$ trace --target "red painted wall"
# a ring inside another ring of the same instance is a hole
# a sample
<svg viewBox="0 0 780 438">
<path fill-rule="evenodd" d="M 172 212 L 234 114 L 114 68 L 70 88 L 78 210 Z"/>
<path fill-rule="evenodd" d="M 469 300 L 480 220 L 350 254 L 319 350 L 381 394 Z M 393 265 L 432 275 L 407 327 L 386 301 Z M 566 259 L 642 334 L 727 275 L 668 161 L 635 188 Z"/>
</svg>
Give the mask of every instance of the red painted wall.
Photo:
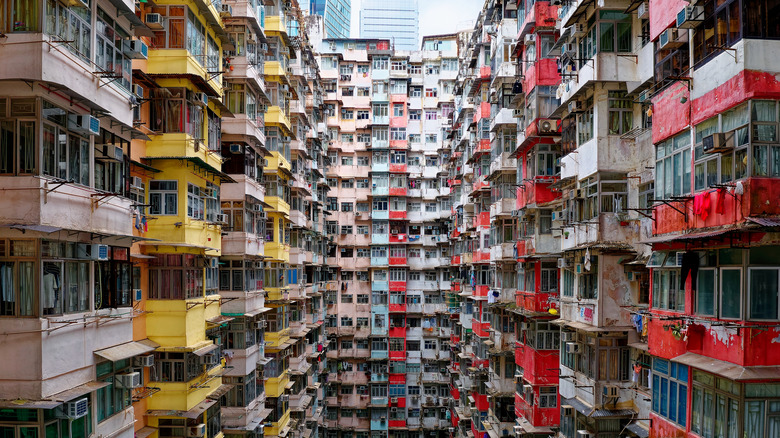
<svg viewBox="0 0 780 438">
<path fill-rule="evenodd" d="M 690 93 L 686 83 L 681 82 L 677 82 L 656 95 L 652 99 L 652 142 L 658 143 L 680 132 L 690 125 L 691 114 L 690 111 Z M 683 98 L 688 101 L 681 103 Z"/>
<path fill-rule="evenodd" d="M 684 7 L 689 5 L 689 2 L 682 0 L 649 0 L 650 39 L 655 40 L 661 32 L 670 26 L 676 23 L 676 15 Z"/>
<path fill-rule="evenodd" d="M 780 81 L 774 74 L 762 71 L 743 70 L 738 74 L 709 92 L 693 101 L 693 121 L 694 125 L 716 115 L 749 99 L 765 98 L 770 99 L 780 99 Z"/>
</svg>

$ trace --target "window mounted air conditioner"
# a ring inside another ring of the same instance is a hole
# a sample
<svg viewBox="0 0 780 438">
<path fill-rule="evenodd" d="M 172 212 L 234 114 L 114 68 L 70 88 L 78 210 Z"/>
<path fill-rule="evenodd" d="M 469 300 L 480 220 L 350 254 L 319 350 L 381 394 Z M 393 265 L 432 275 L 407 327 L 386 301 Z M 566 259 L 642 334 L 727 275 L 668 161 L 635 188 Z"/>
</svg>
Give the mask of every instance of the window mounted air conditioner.
<svg viewBox="0 0 780 438">
<path fill-rule="evenodd" d="M 243 153 L 243 145 L 233 143 L 235 144 L 230 144 L 229 149 L 231 154 L 239 154 Z"/>
<path fill-rule="evenodd" d="M 162 15 L 158 13 L 146 13 L 145 16 L 145 23 L 150 29 L 155 30 L 164 30 L 163 22 L 164 19 Z"/>
<path fill-rule="evenodd" d="M 677 48 L 683 45 L 684 43 L 683 41 L 679 41 L 678 34 L 678 30 L 675 28 L 669 28 L 662 32 L 659 36 L 659 48 L 664 50 Z"/>
<path fill-rule="evenodd" d="M 71 130 L 87 136 L 96 136 L 100 134 L 100 120 L 90 115 L 69 115 L 68 120 L 68 128 Z"/>
<path fill-rule="evenodd" d="M 570 354 L 579 354 L 580 352 L 580 344 L 576 342 L 568 342 L 564 345 L 566 345 L 566 352 Z"/>
<path fill-rule="evenodd" d="M 568 111 L 569 113 L 573 113 L 581 111 L 581 104 L 578 100 L 573 100 L 568 103 Z"/>
<path fill-rule="evenodd" d="M 114 383 L 120 388 L 129 389 L 133 389 L 142 386 L 141 377 L 140 372 L 131 372 L 133 373 L 120 374 L 114 375 Z"/>
<path fill-rule="evenodd" d="M 605 385 L 603 388 L 603 393 L 604 397 L 608 397 L 612 398 L 619 397 L 619 387 L 615 385 Z"/>
<path fill-rule="evenodd" d="M 677 14 L 676 21 L 676 27 L 682 29 L 691 29 L 695 27 L 704 20 L 704 8 L 701 6 L 686 6 Z"/>
<path fill-rule="evenodd" d="M 70 419 L 77 419 L 86 416 L 89 411 L 89 405 L 88 398 L 83 398 L 78 400 L 68 402 L 64 404 L 64 412 L 66 417 Z"/>
<path fill-rule="evenodd" d="M 734 149 L 735 139 L 735 131 L 731 131 L 726 133 L 716 133 L 703 138 L 702 143 L 703 152 L 707 154 L 727 152 Z"/>
<path fill-rule="evenodd" d="M 650 90 L 644 90 L 638 95 L 638 99 L 637 99 L 639 103 L 644 103 L 650 100 Z"/>
<path fill-rule="evenodd" d="M 143 41 L 137 40 L 124 40 L 123 43 L 123 52 L 128 58 L 135 59 L 148 59 L 148 47 Z"/>
<path fill-rule="evenodd" d="M 108 245 L 98 244 L 91 244 L 90 247 L 90 251 L 89 258 L 93 260 L 103 261 L 107 261 L 109 258 L 109 249 Z"/>
<path fill-rule="evenodd" d="M 191 426 L 187 427 L 187 437 L 204 437 L 206 433 L 206 424 L 201 423 L 195 426 Z"/>
<path fill-rule="evenodd" d="M 570 262 L 568 259 L 564 258 L 558 258 L 557 261 L 557 267 L 560 268 L 566 268 L 570 266 Z"/>
<path fill-rule="evenodd" d="M 586 31 L 585 25 L 581 23 L 576 23 L 571 26 L 572 28 L 573 35 L 574 37 L 583 36 L 585 35 Z"/>
<path fill-rule="evenodd" d="M 573 332 L 561 332 L 561 341 L 566 342 L 572 342 L 576 340 L 576 334 Z"/>
<path fill-rule="evenodd" d="M 154 364 L 154 355 L 152 354 L 146 354 L 148 355 L 136 356 L 134 359 L 134 365 L 138 367 L 147 367 L 145 368 L 152 367 Z"/>
<path fill-rule="evenodd" d="M 577 430 L 576 434 L 576 438 L 593 438 L 596 436 L 590 432 L 586 430 Z"/>
<path fill-rule="evenodd" d="M 131 182 L 131 188 L 138 189 L 142 189 L 143 187 L 143 181 L 141 177 L 133 176 Z"/>
<path fill-rule="evenodd" d="M 204 104 L 202 105 L 207 105 L 208 103 L 208 96 L 207 94 L 202 92 L 197 92 L 199 93 L 195 93 L 195 98 L 198 102 Z"/>
<path fill-rule="evenodd" d="M 142 289 L 133 289 L 133 293 L 134 299 L 135 302 L 139 302 L 142 301 L 143 296 L 142 291 Z"/>
<path fill-rule="evenodd" d="M 223 17 L 232 17 L 233 13 L 232 5 L 227 4 L 223 3 L 221 8 L 220 15 Z"/>
<path fill-rule="evenodd" d="M 216 222 L 222 224 L 227 224 L 228 222 L 228 215 L 226 214 L 217 214 L 216 217 Z"/>
<path fill-rule="evenodd" d="M 525 45 L 534 45 L 536 41 L 536 34 L 530 33 L 532 34 L 527 34 L 524 39 Z"/>
<path fill-rule="evenodd" d="M 638 6 L 637 11 L 637 17 L 640 19 L 645 19 L 649 18 L 649 9 L 648 2 L 643 2 Z"/>
<path fill-rule="evenodd" d="M 554 135 L 558 134 L 558 125 L 557 120 L 553 119 L 540 119 L 537 123 L 537 134 L 541 136 L 542 135 Z"/>
</svg>

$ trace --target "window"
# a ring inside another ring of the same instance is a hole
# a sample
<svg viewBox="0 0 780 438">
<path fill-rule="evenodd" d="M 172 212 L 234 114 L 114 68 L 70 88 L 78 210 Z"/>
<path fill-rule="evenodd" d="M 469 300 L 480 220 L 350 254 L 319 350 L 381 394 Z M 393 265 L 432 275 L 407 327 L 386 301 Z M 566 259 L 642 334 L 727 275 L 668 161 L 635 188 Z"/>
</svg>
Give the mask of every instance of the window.
<svg viewBox="0 0 780 438">
<path fill-rule="evenodd" d="M 354 188 L 354 180 L 352 179 L 346 179 L 341 181 L 341 188 L 344 189 L 350 189 Z"/>
<path fill-rule="evenodd" d="M 757 267 L 748 269 L 749 283 L 749 291 L 748 295 L 749 305 L 749 319 L 778 319 L 778 300 L 780 297 L 780 269 L 776 268 L 765 267 L 759 268 Z"/>
<path fill-rule="evenodd" d="M 425 91 L 425 97 L 428 98 L 435 98 L 438 96 L 438 92 L 437 88 L 426 88 Z"/>
<path fill-rule="evenodd" d="M 149 271 L 149 299 L 174 299 L 195 298 L 203 296 L 203 281 L 202 258 L 188 254 L 164 254 L 152 259 Z"/>
<path fill-rule="evenodd" d="M 680 273 L 679 269 L 653 269 L 653 307 L 659 309 L 675 311 L 681 312 L 684 311 L 685 297 L 685 289 L 681 286 L 679 278 Z"/>
<path fill-rule="evenodd" d="M 203 220 L 204 218 L 204 201 L 201 192 L 201 188 L 192 184 L 188 184 L 187 201 L 188 199 L 187 208 L 187 216 L 194 219 Z"/>
<path fill-rule="evenodd" d="M 417 86 L 414 86 L 410 87 L 410 97 L 418 97 L 416 98 L 422 97 L 422 87 Z"/>
<path fill-rule="evenodd" d="M 609 115 L 608 128 L 609 135 L 622 135 L 629 131 L 633 128 L 633 100 L 627 96 L 625 91 L 609 91 L 608 94 Z"/>
<path fill-rule="evenodd" d="M 658 358 L 654 358 L 653 362 L 652 381 L 652 411 L 661 416 L 681 426 L 685 427 L 687 418 L 686 413 L 688 382 L 688 366 L 679 364 Z"/>
<path fill-rule="evenodd" d="M 539 397 L 538 404 L 540 408 L 553 408 L 557 407 L 557 387 L 539 387 Z M 511 377 L 510 375 L 505 377 Z"/>
<path fill-rule="evenodd" d="M 409 120 L 420 120 L 421 118 L 421 110 L 409 110 Z"/>
<path fill-rule="evenodd" d="M 368 156 L 358 156 L 357 159 L 357 165 L 360 166 L 369 166 L 370 164 L 370 157 Z"/>
<path fill-rule="evenodd" d="M 402 128 L 390 128 L 390 140 L 392 140 L 401 141 L 406 140 L 406 128 L 400 127 Z"/>
<path fill-rule="evenodd" d="M 177 204 L 178 198 L 177 181 L 153 180 L 149 182 L 149 192 L 150 214 L 155 215 L 178 215 Z"/>
<path fill-rule="evenodd" d="M 349 212 L 353 211 L 353 203 L 351 202 L 342 202 L 341 205 L 341 211 L 344 212 Z"/>
<path fill-rule="evenodd" d="M 585 101 L 584 108 L 585 108 L 583 112 L 577 115 L 577 122 L 576 126 L 578 138 L 578 145 L 582 145 L 592 139 L 594 135 L 594 117 L 593 98 L 590 98 Z"/>
<path fill-rule="evenodd" d="M 96 364 L 96 380 L 108 383 L 108 386 L 98 389 L 95 394 L 95 400 L 97 407 L 97 422 L 99 423 L 129 407 L 131 404 L 131 397 L 130 390 L 122 388 L 114 383 L 116 375 L 128 373 L 132 371 L 130 358 L 114 362 L 108 361 Z"/>
<path fill-rule="evenodd" d="M 691 166 L 690 135 L 687 131 L 675 137 L 667 140 L 656 146 L 656 158 L 655 193 L 656 199 L 667 199 L 673 196 L 679 196 L 683 194 L 690 193 L 690 178 Z"/>
</svg>

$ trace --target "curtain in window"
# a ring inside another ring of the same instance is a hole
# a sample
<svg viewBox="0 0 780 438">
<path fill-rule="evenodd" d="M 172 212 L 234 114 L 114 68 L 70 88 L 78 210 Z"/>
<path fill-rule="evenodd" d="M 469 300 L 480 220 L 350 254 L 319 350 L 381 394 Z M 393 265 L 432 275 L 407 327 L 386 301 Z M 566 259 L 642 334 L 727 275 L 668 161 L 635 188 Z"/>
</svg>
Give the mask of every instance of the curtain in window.
<svg viewBox="0 0 780 438">
<path fill-rule="evenodd" d="M 0 315 L 3 316 L 15 315 L 15 306 L 16 300 L 14 282 L 14 262 L 0 262 Z"/>
<path fill-rule="evenodd" d="M 20 306 L 19 316 L 30 316 L 34 315 L 34 305 L 35 281 L 34 262 L 18 262 L 19 276 L 19 285 L 20 297 L 19 308 Z"/>
</svg>

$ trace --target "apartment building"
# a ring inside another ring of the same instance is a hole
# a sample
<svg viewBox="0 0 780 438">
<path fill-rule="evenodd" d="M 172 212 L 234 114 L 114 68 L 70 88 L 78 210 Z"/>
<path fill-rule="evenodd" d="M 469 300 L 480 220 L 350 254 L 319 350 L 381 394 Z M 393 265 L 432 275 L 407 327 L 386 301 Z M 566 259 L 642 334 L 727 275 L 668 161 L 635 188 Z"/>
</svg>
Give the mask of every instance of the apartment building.
<svg viewBox="0 0 780 438">
<path fill-rule="evenodd" d="M 213 1 L 131 3 L 121 1 L 19 2 L 3 4 L 3 60 L 0 89 L 3 169 L 2 261 L 2 355 L 26 360 L 3 361 L 1 432 L 8 437 L 163 436 L 231 437 L 276 435 L 319 436 L 325 346 L 321 290 L 325 288 L 323 218 L 325 147 L 321 125 L 322 92 L 318 68 L 297 2 Z M 271 15 L 266 36 L 266 11 Z"/>
<path fill-rule="evenodd" d="M 647 265 L 651 272 L 650 310 L 642 315 L 648 326 L 650 370 L 652 436 L 702 436 L 733 435 L 766 437 L 778 434 L 776 400 L 780 377 L 780 359 L 772 348 L 777 328 L 778 273 L 777 246 L 777 206 L 775 193 L 780 175 L 774 127 L 779 96 L 775 81 L 762 79 L 776 76 L 779 66 L 768 54 L 777 52 L 777 4 L 751 1 L 681 3 L 655 0 L 648 5 L 649 38 L 655 42 L 654 86 L 639 98 L 652 108 L 652 142 L 654 146 L 650 167 L 655 169 L 654 203 L 650 256 Z"/>
<path fill-rule="evenodd" d="M 424 38 L 422 51 L 392 51 L 389 40 L 323 40 L 319 48 L 330 143 L 328 156 L 331 166 L 326 174 L 330 191 L 324 203 L 330 214 L 326 220 L 327 231 L 336 237 L 327 264 L 338 268 L 338 288 L 326 293 L 327 316 L 326 325 L 331 346 L 328 352 L 327 437 L 364 436 L 437 436 L 446 432 L 449 422 L 446 409 L 448 390 L 447 364 L 451 357 L 447 342 L 451 332 L 443 294 L 450 289 L 449 256 L 445 220 L 450 211 L 447 179 L 441 170 L 443 126 L 453 108 L 453 89 L 457 66 L 457 48 L 454 34 Z"/>
<path fill-rule="evenodd" d="M 136 360 L 158 347 L 147 339 L 134 341 L 133 278 L 135 255 L 130 246 L 146 238 L 134 235 L 131 217 L 134 206 L 127 180 L 131 167 L 131 140 L 144 136 L 134 128 L 130 99 L 133 85 L 131 60 L 146 54 L 130 40 L 141 24 L 132 2 L 94 1 L 69 6 L 58 2 L 3 2 L 0 26 L 2 36 L 0 80 L 0 217 L 0 333 L 0 353 L 5 358 L 0 365 L 0 403 L 3 413 L 0 430 L 3 436 L 87 436 L 93 434 L 133 437 L 133 413 L 129 391 L 140 383 Z"/>
</svg>

